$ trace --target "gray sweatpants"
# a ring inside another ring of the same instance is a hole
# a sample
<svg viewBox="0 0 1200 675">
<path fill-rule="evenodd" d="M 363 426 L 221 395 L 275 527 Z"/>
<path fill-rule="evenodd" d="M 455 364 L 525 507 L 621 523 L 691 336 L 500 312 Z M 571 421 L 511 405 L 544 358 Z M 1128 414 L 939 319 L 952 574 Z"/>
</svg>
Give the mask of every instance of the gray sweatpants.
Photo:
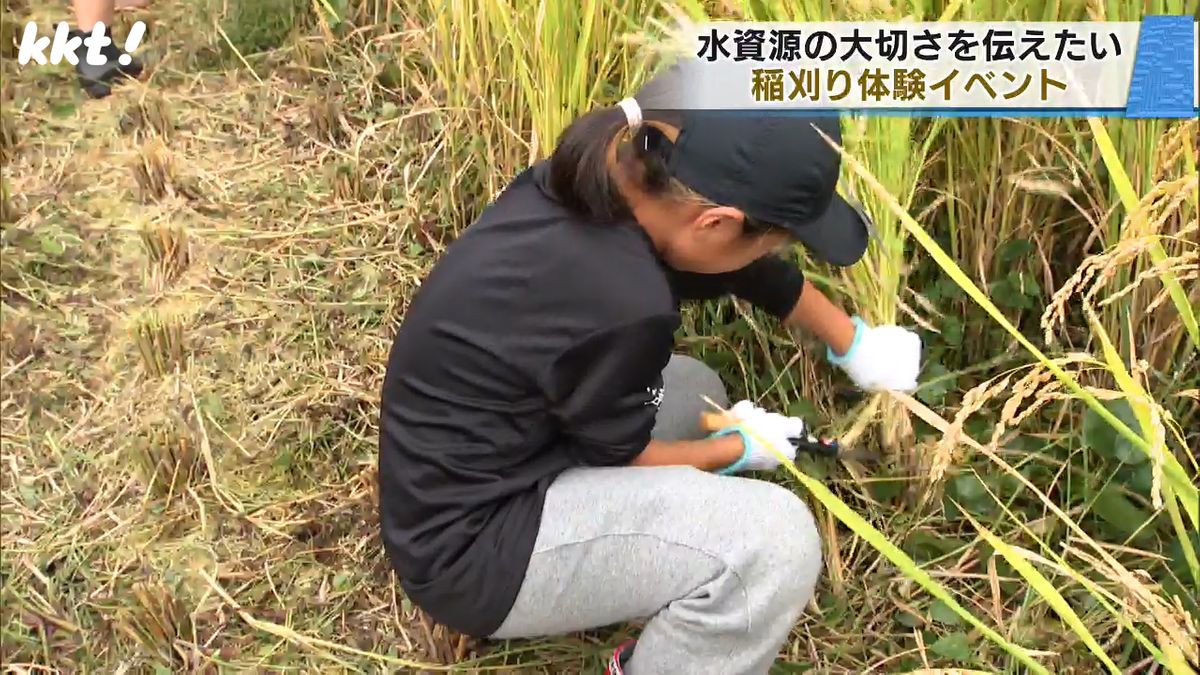
<svg viewBox="0 0 1200 675">
<path fill-rule="evenodd" d="M 820 541 L 811 512 L 797 496 L 779 485 L 742 477 L 720 476 L 689 467 L 578 468 L 562 474 L 549 489 L 533 555 L 513 609 L 493 637 L 500 639 L 538 637 L 601 627 L 632 620 L 648 619 L 625 671 L 634 675 L 761 675 L 766 673 L 814 590 L 823 563 Z M 699 412 L 709 408 L 701 393 L 725 407 L 729 402 L 719 377 L 705 365 L 688 357 L 674 356 L 664 374 L 664 392 L 653 436 L 665 440 L 700 438 Z"/>
</svg>

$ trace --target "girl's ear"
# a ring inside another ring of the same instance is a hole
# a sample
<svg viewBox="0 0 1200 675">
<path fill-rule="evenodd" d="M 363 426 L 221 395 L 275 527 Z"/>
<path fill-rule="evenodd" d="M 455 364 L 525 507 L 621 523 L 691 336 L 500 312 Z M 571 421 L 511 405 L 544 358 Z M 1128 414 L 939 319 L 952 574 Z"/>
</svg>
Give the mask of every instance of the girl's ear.
<svg viewBox="0 0 1200 675">
<path fill-rule="evenodd" d="M 736 208 L 728 207 L 713 207 L 702 210 L 694 221 L 692 234 L 710 245 L 723 245 L 738 240 L 742 233 L 742 212 Z"/>
<path fill-rule="evenodd" d="M 701 228 L 707 230 L 735 225 L 739 230 L 743 219 L 743 214 L 738 208 L 719 206 L 706 209 L 701 213 L 697 221 Z"/>
</svg>

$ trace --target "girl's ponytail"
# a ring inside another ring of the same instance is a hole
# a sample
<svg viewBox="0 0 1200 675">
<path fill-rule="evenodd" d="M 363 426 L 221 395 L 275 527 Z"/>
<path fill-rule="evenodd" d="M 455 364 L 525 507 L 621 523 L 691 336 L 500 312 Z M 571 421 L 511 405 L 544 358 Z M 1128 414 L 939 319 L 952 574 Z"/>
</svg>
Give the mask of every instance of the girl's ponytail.
<svg viewBox="0 0 1200 675">
<path fill-rule="evenodd" d="M 617 220 L 631 215 L 628 207 L 608 166 L 608 153 L 612 144 L 629 124 L 623 107 L 612 106 L 589 112 L 576 119 L 564 130 L 550 159 L 550 186 L 558 198 L 571 210 L 604 221 Z"/>
<path fill-rule="evenodd" d="M 562 134 L 550 159 L 549 185 L 559 200 L 576 213 L 602 221 L 613 221 L 633 216 L 609 164 L 609 151 L 615 147 L 615 168 L 647 194 L 659 196 L 663 195 L 706 204 L 710 203 L 672 177 L 668 164 L 673 142 L 664 130 L 678 126 L 678 115 L 665 111 L 656 111 L 650 124 L 645 122 L 641 108 L 635 99 L 627 98 L 613 106 L 592 111 L 576 119 Z"/>
</svg>

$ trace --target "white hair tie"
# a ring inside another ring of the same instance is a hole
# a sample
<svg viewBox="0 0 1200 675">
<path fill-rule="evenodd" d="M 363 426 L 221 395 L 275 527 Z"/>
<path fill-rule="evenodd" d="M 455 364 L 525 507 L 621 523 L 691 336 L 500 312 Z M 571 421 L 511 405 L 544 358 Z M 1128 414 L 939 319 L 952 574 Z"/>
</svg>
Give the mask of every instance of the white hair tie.
<svg viewBox="0 0 1200 675">
<path fill-rule="evenodd" d="M 619 101 L 617 105 L 622 109 L 625 115 L 629 128 L 635 130 L 642 124 L 642 112 L 639 105 L 635 99 L 631 97 Z"/>
</svg>

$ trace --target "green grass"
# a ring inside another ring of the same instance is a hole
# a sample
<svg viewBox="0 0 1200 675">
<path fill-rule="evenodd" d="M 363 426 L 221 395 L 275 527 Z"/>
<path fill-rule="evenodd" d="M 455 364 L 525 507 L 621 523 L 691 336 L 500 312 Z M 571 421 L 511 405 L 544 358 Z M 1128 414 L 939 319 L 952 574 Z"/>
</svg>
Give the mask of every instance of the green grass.
<svg viewBox="0 0 1200 675">
<path fill-rule="evenodd" d="M 144 50 L 155 76 L 99 102 L 80 98 L 67 68 L 3 68 L 3 193 L 0 232 L 0 542 L 0 658 L 12 668 L 83 672 L 442 670 L 525 672 L 598 672 L 604 653 L 636 627 L 501 644 L 466 644 L 428 625 L 400 592 L 377 545 L 374 485 L 377 401 L 389 339 L 419 281 L 451 238 L 578 113 L 628 94 L 646 74 L 646 43 L 659 37 L 676 10 L 653 0 L 515 3 L 450 0 L 225 3 L 208 1 L 152 5 Z M 781 654 L 778 672 L 863 673 L 959 668 L 975 672 L 1195 672 L 1200 574 L 1195 447 L 1200 446 L 1200 372 L 1191 315 L 1200 304 L 1194 123 L 1066 120 L 959 120 L 943 125 L 867 120 L 867 135 L 846 134 L 846 185 L 869 204 L 887 237 L 867 264 L 840 276 L 806 267 L 846 303 L 881 320 L 922 321 L 929 366 L 915 395 L 854 399 L 810 338 L 786 334 L 761 314 L 731 300 L 688 309 L 679 345 L 720 369 L 736 395 L 753 397 L 886 452 L 878 467 L 800 459 L 775 477 L 811 503 L 825 539 L 826 572 L 817 597 Z M 911 12 L 925 17 L 1067 19 L 1126 10 L 1118 3 L 776 2 L 678 2 L 687 15 L 818 18 Z M 19 4 L 5 14 L 48 21 L 66 10 Z M 880 419 L 910 425 L 889 450 Z M 1161 0 L 1152 10 L 1195 12 L 1195 1 Z"/>
</svg>

